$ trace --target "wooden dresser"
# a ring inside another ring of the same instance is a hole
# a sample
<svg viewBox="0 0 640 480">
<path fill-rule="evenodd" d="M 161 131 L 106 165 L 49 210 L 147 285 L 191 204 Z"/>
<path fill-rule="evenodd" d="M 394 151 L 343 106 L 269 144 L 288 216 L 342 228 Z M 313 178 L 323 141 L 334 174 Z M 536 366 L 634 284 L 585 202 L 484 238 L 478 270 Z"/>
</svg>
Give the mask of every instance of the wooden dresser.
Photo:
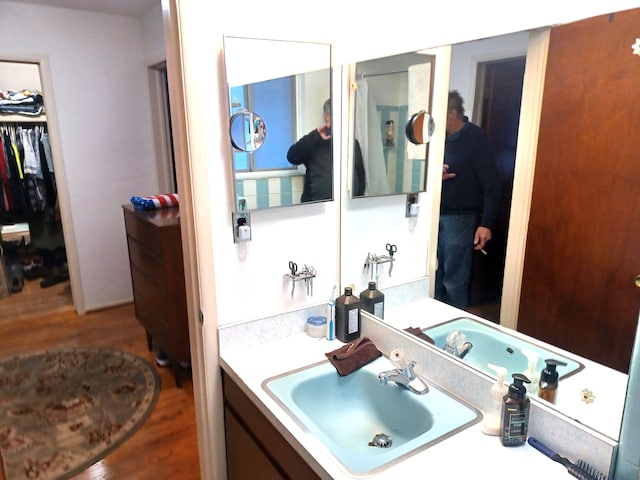
<svg viewBox="0 0 640 480">
<path fill-rule="evenodd" d="M 132 205 L 123 205 L 136 316 L 146 331 L 148 349 L 160 348 L 169 356 L 177 387 L 181 387 L 183 378 L 189 374 L 189 369 L 185 367 L 190 361 L 189 337 L 179 211 L 178 207 L 146 211 L 135 210 Z"/>
</svg>

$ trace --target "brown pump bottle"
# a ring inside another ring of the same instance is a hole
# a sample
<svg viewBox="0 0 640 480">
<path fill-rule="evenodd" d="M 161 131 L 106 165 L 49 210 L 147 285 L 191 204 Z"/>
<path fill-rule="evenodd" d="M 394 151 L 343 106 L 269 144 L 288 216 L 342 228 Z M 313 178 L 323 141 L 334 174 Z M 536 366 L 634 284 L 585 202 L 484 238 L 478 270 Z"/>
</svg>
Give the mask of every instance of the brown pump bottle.
<svg viewBox="0 0 640 480">
<path fill-rule="evenodd" d="M 551 403 L 555 404 L 557 395 L 559 376 L 557 369 L 558 365 L 566 366 L 566 363 L 555 359 L 545 359 L 546 365 L 543 369 L 540 376 L 538 393 L 539 397 Z"/>
<path fill-rule="evenodd" d="M 501 418 L 501 441 L 504 446 L 518 446 L 524 444 L 527 438 L 530 405 L 530 401 L 526 394 L 526 389 L 523 383 L 531 383 L 529 379 L 523 374 L 516 373 L 512 375 L 513 379 L 513 383 L 509 386 L 508 392 L 503 398 Z"/>
</svg>

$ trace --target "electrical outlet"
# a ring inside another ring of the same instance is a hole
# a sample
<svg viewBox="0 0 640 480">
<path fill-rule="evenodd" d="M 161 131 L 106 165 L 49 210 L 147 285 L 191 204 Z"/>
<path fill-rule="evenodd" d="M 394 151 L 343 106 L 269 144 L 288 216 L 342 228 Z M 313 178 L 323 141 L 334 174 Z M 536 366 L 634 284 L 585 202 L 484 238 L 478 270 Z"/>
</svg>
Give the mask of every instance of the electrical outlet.
<svg viewBox="0 0 640 480">
<path fill-rule="evenodd" d="M 232 212 L 233 233 L 234 243 L 238 243 L 243 242 L 250 241 L 252 238 L 250 213 L 246 211 L 239 212 Z"/>
<path fill-rule="evenodd" d="M 418 199 L 418 195 L 413 193 L 409 193 L 411 194 L 407 194 L 407 197 L 405 211 L 405 217 L 409 218 L 410 217 L 417 217 L 419 209 Z"/>
</svg>

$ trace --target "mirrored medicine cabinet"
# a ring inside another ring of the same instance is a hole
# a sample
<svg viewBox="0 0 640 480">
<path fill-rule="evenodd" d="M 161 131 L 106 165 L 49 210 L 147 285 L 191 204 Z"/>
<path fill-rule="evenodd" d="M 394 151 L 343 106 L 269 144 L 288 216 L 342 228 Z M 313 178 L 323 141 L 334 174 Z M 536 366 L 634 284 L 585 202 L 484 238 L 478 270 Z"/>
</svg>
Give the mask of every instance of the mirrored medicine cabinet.
<svg viewBox="0 0 640 480">
<path fill-rule="evenodd" d="M 352 181 L 351 198 L 357 198 L 423 192 L 426 188 L 426 177 L 428 157 L 428 150 L 426 146 L 435 128 L 431 113 L 435 65 L 435 55 L 418 52 L 411 52 L 391 56 L 367 60 L 352 65 L 351 95 L 352 99 L 353 135 L 354 142 L 350 145 L 352 164 Z M 364 180 L 357 181 L 359 169 L 363 167 Z M 364 183 L 364 188 L 356 188 Z"/>
<path fill-rule="evenodd" d="M 235 211 L 253 210 L 296 205 L 300 204 L 306 168 L 289 163 L 287 156 L 289 148 L 302 137 L 323 124 L 323 105 L 331 95 L 331 48 L 330 44 L 224 36 L 224 62 L 228 96 L 229 130 L 233 174 Z M 323 200 L 334 199 L 332 194 Z"/>
</svg>

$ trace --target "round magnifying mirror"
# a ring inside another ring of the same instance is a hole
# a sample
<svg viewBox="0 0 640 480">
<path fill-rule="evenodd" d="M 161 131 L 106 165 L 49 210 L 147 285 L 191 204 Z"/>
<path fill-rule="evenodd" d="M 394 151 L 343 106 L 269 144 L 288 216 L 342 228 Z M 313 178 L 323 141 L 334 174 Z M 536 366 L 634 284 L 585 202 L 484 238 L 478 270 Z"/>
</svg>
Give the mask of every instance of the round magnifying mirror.
<svg viewBox="0 0 640 480">
<path fill-rule="evenodd" d="M 266 139 L 266 126 L 263 119 L 256 113 L 245 110 L 241 110 L 231 116 L 230 123 L 229 132 L 232 145 L 234 149 L 245 152 L 251 152 L 255 151 L 263 145 Z"/>
<path fill-rule="evenodd" d="M 405 128 L 405 133 L 409 141 L 414 144 L 419 145 L 428 143 L 435 130 L 435 123 L 431 115 L 425 111 L 421 110 L 410 117 Z"/>
</svg>

